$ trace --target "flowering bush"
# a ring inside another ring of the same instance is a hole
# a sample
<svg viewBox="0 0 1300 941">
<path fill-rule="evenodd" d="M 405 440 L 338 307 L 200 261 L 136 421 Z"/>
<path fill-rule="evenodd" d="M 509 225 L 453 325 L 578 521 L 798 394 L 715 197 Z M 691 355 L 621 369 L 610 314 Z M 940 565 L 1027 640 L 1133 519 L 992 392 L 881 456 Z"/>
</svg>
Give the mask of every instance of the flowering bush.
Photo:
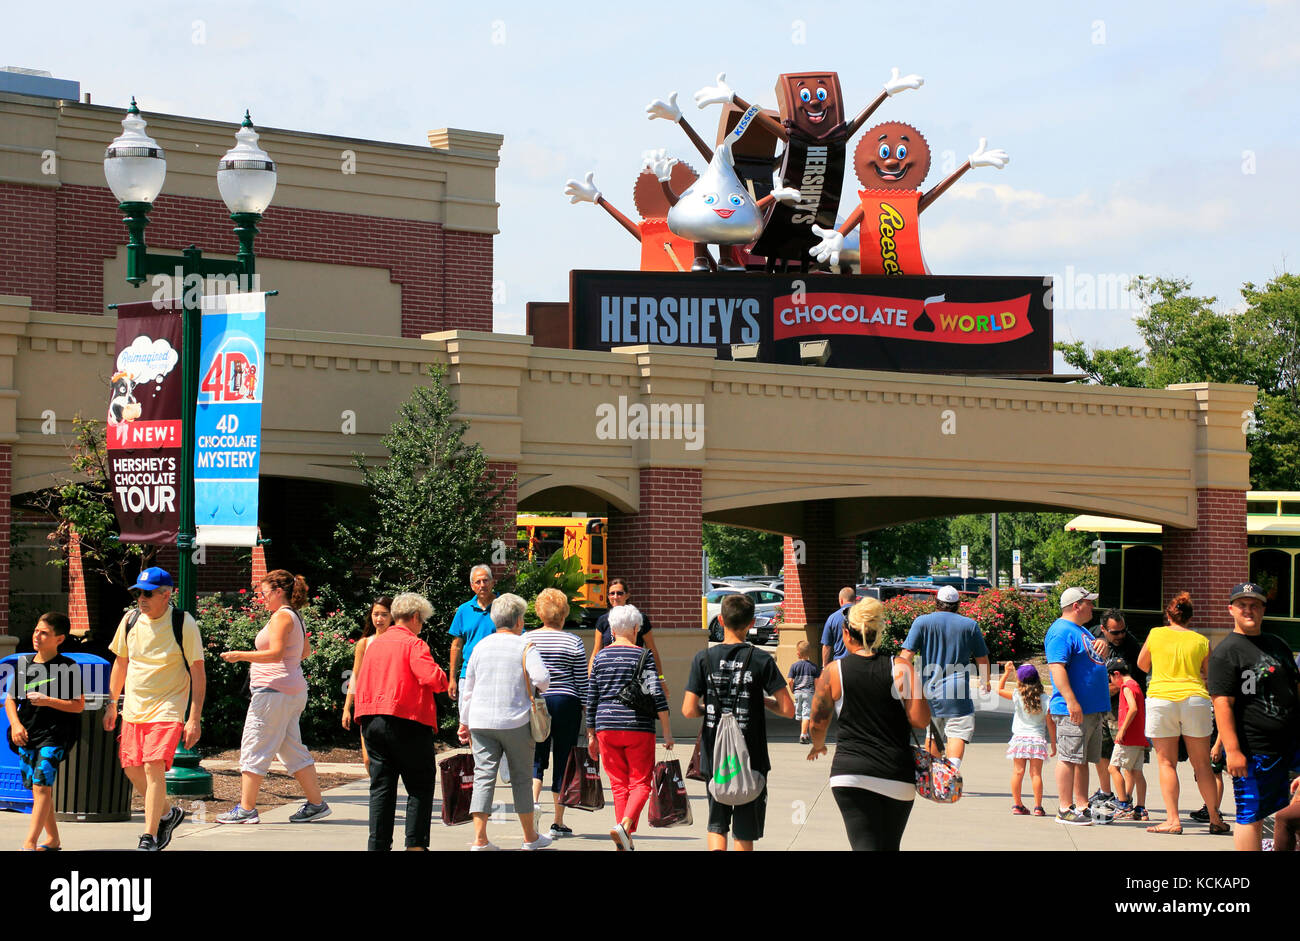
<svg viewBox="0 0 1300 941">
<path fill-rule="evenodd" d="M 1042 640 L 1047 628 L 1059 613 L 1049 611 L 1050 601 L 1036 601 L 1024 594 L 1010 589 L 989 589 L 959 605 L 958 613 L 975 620 L 981 629 L 992 662 L 1028 659 Z M 882 654 L 896 655 L 914 620 L 937 609 L 929 598 L 901 595 L 884 602 L 887 624 L 879 650 Z"/>
<path fill-rule="evenodd" d="M 208 685 L 203 717 L 203 743 L 215 747 L 238 747 L 248 706 L 243 690 L 250 666 L 247 662 L 227 663 L 219 657 L 222 652 L 234 650 L 253 650 L 256 634 L 267 622 L 270 616 L 250 592 L 210 596 L 199 599 L 198 621 L 205 648 L 205 667 Z M 308 683 L 308 702 L 300 720 L 303 740 L 308 748 L 323 747 L 354 736 L 341 728 L 341 710 L 353 659 L 357 618 L 347 612 L 319 610 L 316 600 L 299 610 L 314 654 L 303 661 L 303 671 Z"/>
</svg>

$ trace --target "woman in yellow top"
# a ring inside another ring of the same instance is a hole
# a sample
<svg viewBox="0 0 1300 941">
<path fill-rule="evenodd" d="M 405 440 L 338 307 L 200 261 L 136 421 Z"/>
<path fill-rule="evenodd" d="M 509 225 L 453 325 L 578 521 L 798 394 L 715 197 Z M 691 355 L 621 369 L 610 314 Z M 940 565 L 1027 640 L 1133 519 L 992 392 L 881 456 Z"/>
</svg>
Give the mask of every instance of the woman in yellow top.
<svg viewBox="0 0 1300 941">
<path fill-rule="evenodd" d="M 1210 834 L 1226 834 L 1232 831 L 1218 812 L 1210 755 L 1212 707 L 1205 684 L 1209 651 L 1208 638 L 1188 627 L 1194 610 L 1190 595 L 1182 591 L 1165 608 L 1166 626 L 1152 628 L 1138 656 L 1138 668 L 1149 672 L 1145 711 L 1146 717 L 1145 733 L 1154 745 L 1157 755 L 1161 789 L 1167 811 L 1166 821 L 1148 828 L 1148 832 L 1178 834 L 1182 832 L 1178 809 L 1179 787 L 1177 771 L 1179 737 L 1184 740 L 1188 757 L 1194 769 L 1198 788 L 1211 814 L 1209 829 Z"/>
</svg>

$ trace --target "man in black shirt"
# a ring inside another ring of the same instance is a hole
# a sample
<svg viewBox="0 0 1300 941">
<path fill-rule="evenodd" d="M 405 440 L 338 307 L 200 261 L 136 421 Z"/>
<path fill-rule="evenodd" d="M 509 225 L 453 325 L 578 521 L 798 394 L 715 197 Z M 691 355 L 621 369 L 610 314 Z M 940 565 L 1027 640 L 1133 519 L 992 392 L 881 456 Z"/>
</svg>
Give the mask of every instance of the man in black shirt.
<svg viewBox="0 0 1300 941">
<path fill-rule="evenodd" d="M 1260 851 L 1263 820 L 1289 803 L 1288 770 L 1300 770 L 1300 672 L 1286 643 L 1274 635 L 1261 632 L 1266 594 L 1260 586 L 1249 582 L 1234 587 L 1228 609 L 1234 621 L 1234 631 L 1217 646 L 1209 658 L 1207 690 L 1212 697 L 1217 725 L 1227 757 L 1227 767 L 1232 777 L 1237 810 L 1234 838 L 1237 850 Z"/>
<path fill-rule="evenodd" d="M 9 722 L 9 745 L 19 756 L 23 784 L 33 792 L 33 804 L 29 831 L 22 849 L 53 851 L 61 848 L 52 795 L 60 764 L 80 733 L 80 715 L 85 705 L 80 679 L 80 666 L 58 651 L 69 633 L 70 623 L 66 615 L 52 612 L 42 615 L 32 633 L 33 654 L 19 659 L 6 691 L 4 703 Z M 46 835 L 45 843 L 38 843 L 43 829 Z"/>
<path fill-rule="evenodd" d="M 744 641 L 754 621 L 754 603 L 746 594 L 728 595 L 722 601 L 720 619 L 724 629 L 724 643 L 696 654 L 689 674 L 682 710 L 685 717 L 704 717 L 700 748 L 700 770 L 711 776 L 717 724 L 724 711 L 732 711 L 743 734 L 753 771 L 766 776 L 771 766 L 767 745 L 765 707 L 789 719 L 796 714 L 793 699 L 773 658 Z M 754 841 L 763 836 L 766 804 L 766 787 L 759 797 L 749 803 L 733 807 L 716 801 L 709 795 L 708 849 L 727 850 L 727 832 L 733 833 L 735 850 L 752 851 Z"/>
</svg>

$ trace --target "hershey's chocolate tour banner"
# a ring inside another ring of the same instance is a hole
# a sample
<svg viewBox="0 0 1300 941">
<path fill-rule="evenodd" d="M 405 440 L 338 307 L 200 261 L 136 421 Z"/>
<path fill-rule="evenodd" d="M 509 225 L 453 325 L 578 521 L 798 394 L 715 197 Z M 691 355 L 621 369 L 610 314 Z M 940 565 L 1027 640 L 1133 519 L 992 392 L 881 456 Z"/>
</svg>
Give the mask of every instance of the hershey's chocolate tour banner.
<svg viewBox="0 0 1300 941">
<path fill-rule="evenodd" d="M 106 434 L 108 474 L 122 542 L 174 544 L 179 526 L 179 495 L 182 425 L 180 359 L 182 322 L 179 302 L 168 302 L 157 308 L 153 301 L 121 303 L 117 309 L 116 362 L 110 381 Z"/>
<path fill-rule="evenodd" d="M 830 367 L 949 373 L 1050 374 L 1052 370 L 1051 278 L 1036 277 L 801 275 L 790 274 L 575 271 L 571 272 L 572 348 L 595 350 L 642 344 L 716 348 L 721 359 L 731 359 L 732 344 L 758 344 L 758 362 L 800 364 L 800 341 L 830 339 Z"/>
</svg>

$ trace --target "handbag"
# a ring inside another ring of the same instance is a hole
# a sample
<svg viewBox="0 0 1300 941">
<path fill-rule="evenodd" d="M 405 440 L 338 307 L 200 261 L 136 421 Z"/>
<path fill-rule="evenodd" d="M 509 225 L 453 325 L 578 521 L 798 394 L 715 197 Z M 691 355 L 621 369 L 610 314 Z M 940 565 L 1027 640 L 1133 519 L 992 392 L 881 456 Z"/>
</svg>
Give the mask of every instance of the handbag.
<svg viewBox="0 0 1300 941">
<path fill-rule="evenodd" d="M 944 804 L 955 804 L 962 795 L 963 781 L 960 773 L 943 754 L 945 742 L 932 719 L 929 726 L 931 736 L 939 745 L 940 755 L 936 757 L 930 754 L 926 748 L 918 742 L 914 729 L 912 730 L 915 783 L 918 795 L 934 802 Z"/>
<path fill-rule="evenodd" d="M 643 683 L 643 674 L 650 652 L 648 647 L 643 649 L 637 662 L 634 674 L 616 695 L 617 701 L 631 710 L 640 718 L 654 720 L 657 713 L 655 698 L 645 690 Z"/>
<path fill-rule="evenodd" d="M 693 825 L 693 819 L 685 783 L 678 759 L 658 762 L 654 767 L 651 780 L 651 791 L 648 809 L 649 826 L 660 828 Z"/>
<path fill-rule="evenodd" d="M 601 779 L 599 760 L 591 757 L 586 746 L 576 744 L 571 751 L 562 781 L 561 802 L 563 806 L 589 811 L 603 810 L 605 803 Z"/>
<path fill-rule="evenodd" d="M 701 771 L 700 762 L 700 758 L 702 746 L 703 728 L 698 733 L 694 749 L 686 771 L 686 777 L 689 779 L 702 782 L 707 782 L 710 778 Z"/>
<path fill-rule="evenodd" d="M 438 768 L 441 773 L 441 818 L 444 825 L 453 826 L 469 822 L 471 818 L 470 808 L 473 794 L 475 766 L 472 754 L 466 752 L 449 756 L 438 763 Z"/>
<path fill-rule="evenodd" d="M 535 645 L 527 644 L 524 649 L 523 660 L 524 679 L 530 700 L 530 727 L 532 738 L 536 744 L 546 741 L 551 736 L 551 717 L 544 697 L 535 696 L 533 684 L 527 670 L 526 658 L 528 650 Z"/>
</svg>

